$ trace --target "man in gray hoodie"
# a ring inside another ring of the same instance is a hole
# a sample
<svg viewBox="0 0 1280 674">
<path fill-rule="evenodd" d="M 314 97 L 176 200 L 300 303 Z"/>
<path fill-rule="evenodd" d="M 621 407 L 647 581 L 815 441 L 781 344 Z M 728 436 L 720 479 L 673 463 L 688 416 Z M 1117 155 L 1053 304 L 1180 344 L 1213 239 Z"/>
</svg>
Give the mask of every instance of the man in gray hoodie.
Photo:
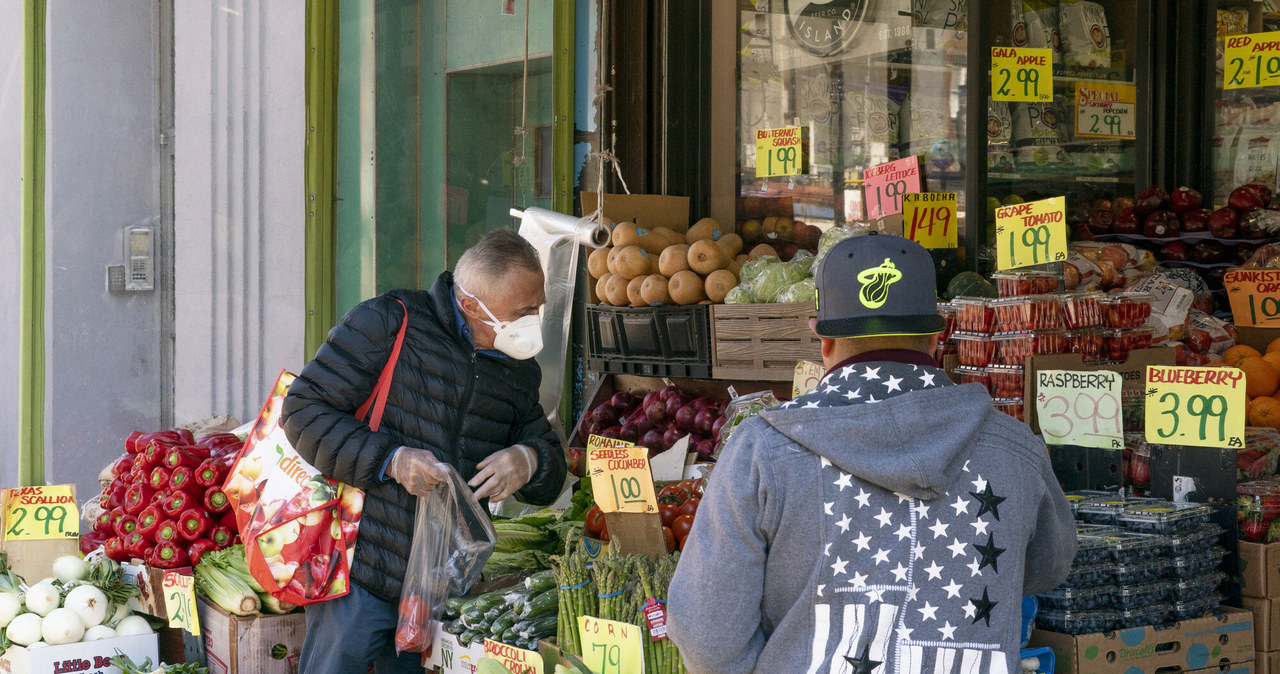
<svg viewBox="0 0 1280 674">
<path fill-rule="evenodd" d="M 933 262 L 925 249 L 901 237 L 873 235 L 849 239 L 832 248 L 816 274 L 818 317 L 814 325 L 828 372 L 814 391 L 742 424 L 733 434 L 713 472 L 669 592 L 669 633 L 692 673 L 771 672 L 1016 674 L 1019 670 L 1021 597 L 1049 590 L 1064 581 L 1075 552 L 1075 531 L 1069 507 L 1051 469 L 1046 446 L 1023 424 L 995 410 L 984 387 L 952 384 L 930 355 L 945 321 L 937 314 Z"/>
</svg>

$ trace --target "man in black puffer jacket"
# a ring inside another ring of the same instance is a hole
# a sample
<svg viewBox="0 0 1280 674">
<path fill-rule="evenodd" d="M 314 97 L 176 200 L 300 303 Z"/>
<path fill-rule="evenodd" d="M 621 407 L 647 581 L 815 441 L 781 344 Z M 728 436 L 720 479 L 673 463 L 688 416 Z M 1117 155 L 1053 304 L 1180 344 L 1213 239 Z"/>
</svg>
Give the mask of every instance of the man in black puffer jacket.
<svg viewBox="0 0 1280 674">
<path fill-rule="evenodd" d="M 429 291 L 398 290 L 370 299 L 350 310 L 291 386 L 282 411 L 286 433 L 301 455 L 329 477 L 365 490 L 366 499 L 351 572 L 351 592 L 345 597 L 309 606 L 300 672 L 365 672 L 371 662 L 378 672 L 422 672 L 420 654 L 395 655 L 393 643 L 400 594 L 414 531 L 416 496 L 427 494 L 444 477 L 443 464 L 453 466 L 475 489 L 476 498 L 500 500 L 514 494 L 527 504 L 546 505 L 560 494 L 566 475 L 565 454 L 539 403 L 540 368 L 532 358 L 542 346 L 538 310 L 545 301 L 544 280 L 536 251 L 515 232 L 503 230 L 490 234 L 462 255 L 453 273 L 441 273 Z M 352 414 L 369 396 L 392 349 L 407 308 L 408 324 L 378 433 Z"/>
</svg>

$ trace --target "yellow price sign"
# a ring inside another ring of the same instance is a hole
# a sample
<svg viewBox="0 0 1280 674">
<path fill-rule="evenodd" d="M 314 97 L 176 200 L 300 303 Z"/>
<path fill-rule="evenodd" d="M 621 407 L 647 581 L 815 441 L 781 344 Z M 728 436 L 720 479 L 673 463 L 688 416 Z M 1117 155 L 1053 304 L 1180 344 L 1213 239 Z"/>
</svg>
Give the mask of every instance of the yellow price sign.
<svg viewBox="0 0 1280 674">
<path fill-rule="evenodd" d="M 928 249 L 958 248 L 958 226 L 956 216 L 957 193 L 952 192 L 944 193 L 908 193 L 903 195 L 904 236 Z"/>
<path fill-rule="evenodd" d="M 1049 102 L 1053 101 L 1052 50 L 1044 48 L 993 47 L 992 54 L 991 88 L 993 101 L 1028 102 Z"/>
<path fill-rule="evenodd" d="M 578 616 L 579 633 L 581 637 L 582 661 L 594 674 L 641 674 L 645 671 L 641 638 L 644 629 L 636 625 L 586 616 Z"/>
<path fill-rule="evenodd" d="M 1076 136 L 1083 137 L 1132 139 L 1136 137 L 1136 85 L 1110 83 L 1080 82 L 1075 85 L 1076 112 L 1075 129 Z"/>
<path fill-rule="evenodd" d="M 808 172 L 808 129 L 802 125 L 769 129 L 760 129 L 756 131 L 756 177 L 766 177 L 800 175 Z"/>
<path fill-rule="evenodd" d="M 1040 431 L 1047 444 L 1116 449 L 1123 449 L 1123 437 L 1121 395 L 1122 379 L 1119 373 L 1114 371 L 1091 371 L 1043 370 L 1037 372 L 1036 410 Z"/>
<path fill-rule="evenodd" d="M 1232 89 L 1262 87 L 1280 85 L 1280 31 L 1231 36 L 1225 37 L 1224 62 L 1224 89 Z"/>
<path fill-rule="evenodd" d="M 1065 221 L 1065 197 L 1055 197 L 1044 200 L 996 208 L 996 232 L 997 268 L 1001 270 L 1038 265 L 1066 260 L 1068 232 Z"/>
<path fill-rule="evenodd" d="M 11 488 L 7 490 L 4 514 L 4 538 L 8 540 L 43 540 L 79 538 L 79 513 L 76 505 L 73 485 L 56 485 L 52 486 L 34 486 Z"/>
<path fill-rule="evenodd" d="M 1252 269 L 1237 269 L 1226 272 L 1222 280 L 1229 296 L 1234 324 L 1238 326 L 1265 327 L 1280 327 L 1280 270 Z"/>
<path fill-rule="evenodd" d="M 593 435 L 588 438 L 587 457 L 593 492 L 597 503 L 603 512 L 654 513 L 658 511 L 647 448 Z"/>
<path fill-rule="evenodd" d="M 545 669 L 541 654 L 535 651 L 515 647 L 486 638 L 484 642 L 484 658 L 496 660 L 501 663 L 513 674 L 543 674 Z"/>
<path fill-rule="evenodd" d="M 193 576 L 175 571 L 166 571 L 163 580 L 163 590 L 165 597 L 165 604 L 169 609 L 168 626 L 172 628 L 182 628 L 197 637 L 201 634 L 198 614 L 195 608 L 196 602 Z"/>
<path fill-rule="evenodd" d="M 1246 413 L 1246 377 L 1243 371 L 1229 367 L 1215 368 L 1163 366 L 1148 366 L 1146 374 L 1145 399 L 1145 436 L 1149 443 L 1227 448 L 1243 448 Z"/>
</svg>

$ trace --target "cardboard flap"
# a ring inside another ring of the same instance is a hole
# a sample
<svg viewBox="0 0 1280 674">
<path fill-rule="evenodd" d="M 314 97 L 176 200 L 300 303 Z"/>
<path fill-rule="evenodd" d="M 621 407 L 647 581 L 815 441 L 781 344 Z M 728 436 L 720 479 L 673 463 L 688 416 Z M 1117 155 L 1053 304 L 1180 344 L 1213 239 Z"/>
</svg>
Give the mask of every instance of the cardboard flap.
<svg viewBox="0 0 1280 674">
<path fill-rule="evenodd" d="M 679 233 L 685 233 L 690 226 L 689 197 L 662 195 L 624 194 L 612 194 L 604 193 L 603 198 L 603 214 L 610 222 L 633 221 L 646 228 L 665 227 Z M 582 212 L 587 215 L 597 210 L 598 193 L 583 191 L 581 195 Z"/>
</svg>

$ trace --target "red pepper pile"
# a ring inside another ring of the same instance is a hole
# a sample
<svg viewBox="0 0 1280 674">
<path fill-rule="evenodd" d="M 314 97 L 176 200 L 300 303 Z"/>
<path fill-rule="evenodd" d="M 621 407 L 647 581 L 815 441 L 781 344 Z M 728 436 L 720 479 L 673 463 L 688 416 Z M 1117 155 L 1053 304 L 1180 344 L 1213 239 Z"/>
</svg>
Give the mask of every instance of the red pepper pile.
<svg viewBox="0 0 1280 674">
<path fill-rule="evenodd" d="M 112 482 L 103 490 L 100 501 L 104 511 L 94 524 L 92 531 L 81 536 L 80 545 L 85 554 L 103 545 L 108 558 L 121 562 L 136 558 L 158 568 L 174 568 L 197 564 L 201 555 L 239 542 L 234 514 L 221 486 L 243 443 L 235 434 L 213 433 L 197 439 L 187 430 L 149 432 L 132 432 L 125 441 L 125 453 L 111 465 Z"/>
</svg>

